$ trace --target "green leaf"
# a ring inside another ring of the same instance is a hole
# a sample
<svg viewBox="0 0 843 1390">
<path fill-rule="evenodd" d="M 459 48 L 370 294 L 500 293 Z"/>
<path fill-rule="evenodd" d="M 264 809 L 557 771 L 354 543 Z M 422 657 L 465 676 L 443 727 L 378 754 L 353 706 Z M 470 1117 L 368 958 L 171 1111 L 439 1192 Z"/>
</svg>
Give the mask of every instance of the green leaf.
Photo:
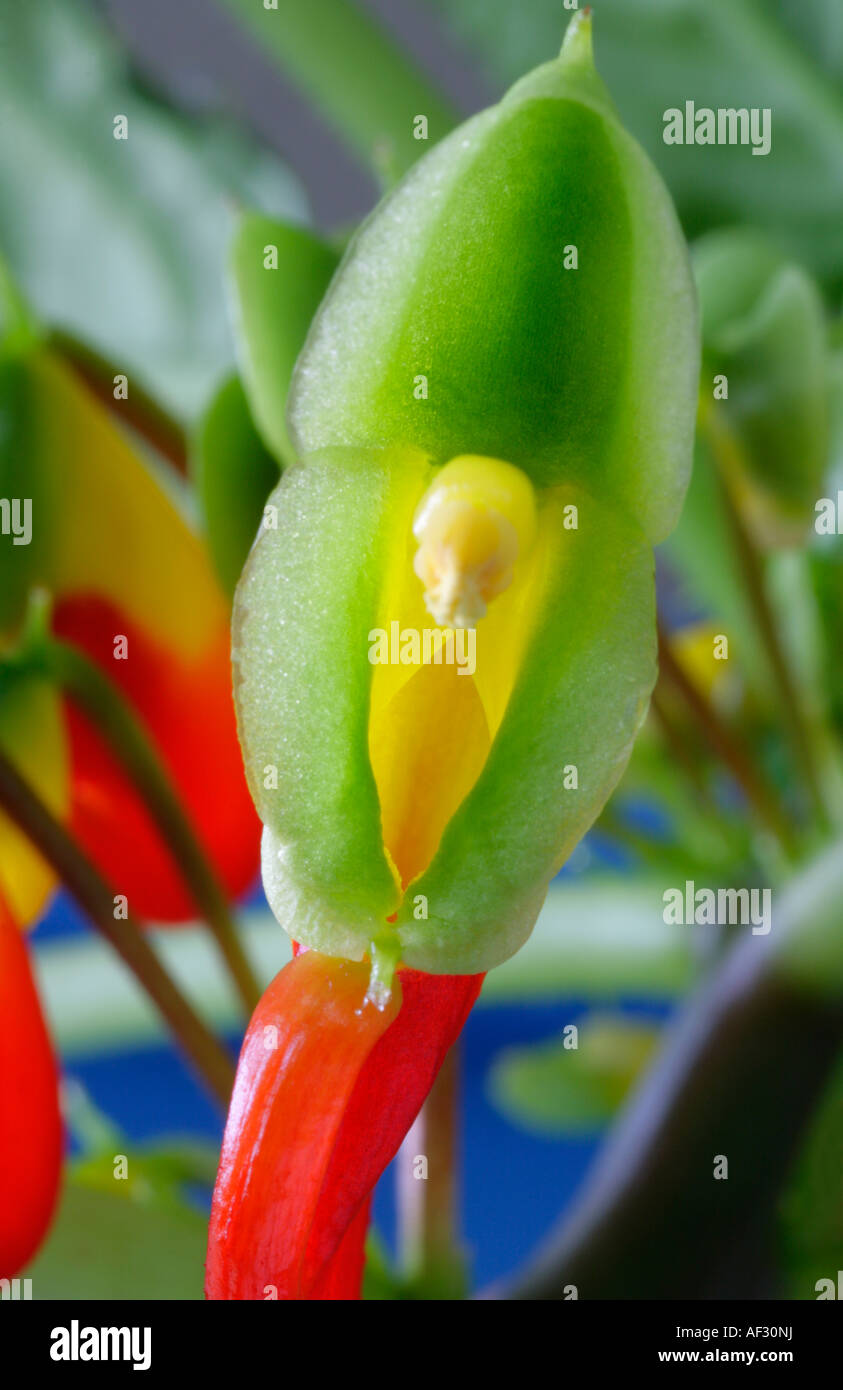
<svg viewBox="0 0 843 1390">
<path fill-rule="evenodd" d="M 116 1135 L 88 1155 L 73 1162 L 71 1168 L 73 1182 L 97 1191 L 117 1193 L 125 1199 L 142 1206 L 179 1212 L 186 1209 L 184 1190 L 188 1185 L 212 1188 L 215 1181 L 219 1159 L 218 1147 L 189 1138 L 168 1138 L 148 1147 L 131 1146 L 126 1138 Z M 121 1177 L 116 1177 L 118 1160 L 121 1166 Z"/>
<path fill-rule="evenodd" d="M 650 154 L 670 188 L 689 237 L 735 221 L 766 230 L 791 257 L 813 268 L 837 293 L 843 285 L 843 101 L 840 81 L 843 47 L 839 0 L 740 0 L 601 0 L 594 17 L 597 66 L 610 88 L 625 123 Z M 490 74 L 503 86 L 558 45 L 564 15 L 558 0 L 532 0 L 528 16 L 509 0 L 428 0 L 447 20 L 458 37 L 483 60 Z M 772 109 L 772 145 L 769 155 L 754 157 L 749 146 L 668 146 L 663 143 L 664 112 L 693 99 L 698 107 L 755 107 Z"/>
<path fill-rule="evenodd" d="M 278 464 L 257 435 L 239 377 L 232 376 L 221 387 L 202 417 L 192 452 L 192 467 L 205 533 L 216 571 L 226 592 L 232 594 L 259 526 L 267 497 L 278 481 Z"/>
<path fill-rule="evenodd" d="M 535 1046 L 506 1048 L 495 1059 L 487 1082 L 492 1099 L 506 1116 L 523 1127 L 547 1134 L 596 1131 L 605 1125 L 620 1106 L 638 1076 L 650 1061 L 657 1045 L 659 1033 L 655 1026 L 613 1014 L 593 1014 L 579 1025 L 575 1047 L 573 1034 Z"/>
<path fill-rule="evenodd" d="M 843 999 L 843 843 L 840 834 L 791 878 L 777 900 L 776 936 L 773 944 L 777 949 L 777 966 L 786 978 L 824 998 Z"/>
<path fill-rule="evenodd" d="M 401 174 L 426 147 L 413 133 L 417 115 L 427 116 L 429 140 L 439 140 L 457 121 L 456 113 L 438 90 L 400 47 L 391 41 L 388 32 L 352 0 L 319 0 L 318 5 L 297 0 L 277 0 L 277 6 L 269 10 L 257 0 L 225 0 L 226 5 L 258 37 L 264 50 L 313 102 L 322 116 L 331 121 L 338 136 L 379 171 L 385 167 Z"/>
<path fill-rule="evenodd" d="M 236 344 L 245 386 L 254 420 L 267 448 L 282 465 L 295 460 L 285 420 L 288 391 L 293 369 L 312 321 L 338 263 L 338 252 L 305 230 L 252 213 L 244 216 L 239 224 L 231 252 Z"/>
<path fill-rule="evenodd" d="M 788 262 L 763 238 L 746 230 L 710 234 L 694 246 L 693 260 L 701 307 L 704 363 L 701 391 L 708 407 L 726 420 L 739 448 L 735 485 L 741 489 L 745 509 L 765 544 L 790 544 L 801 539 L 814 519 L 814 508 L 827 464 L 829 437 L 828 386 L 829 366 L 822 301 L 814 281 L 797 265 Z M 713 381 L 720 374 L 728 379 L 728 397 L 712 401 Z"/>
<path fill-rule="evenodd" d="M 809 560 L 812 584 L 820 615 L 822 634 L 822 664 L 825 684 L 836 726 L 843 730 L 843 664 L 840 660 L 840 653 L 843 648 L 843 547 L 838 535 L 817 535 L 813 539 Z M 833 337 L 834 350 L 830 364 L 831 440 L 831 455 L 825 495 L 836 502 L 838 489 L 843 489 L 843 319 L 834 324 Z"/>
<path fill-rule="evenodd" d="M 42 0 L 36 5 L 4 5 L 0 25 L 3 60 L 3 139 L 0 145 L 0 249 L 39 315 L 51 326 L 61 327 L 88 341 L 132 378 L 132 372 L 182 420 L 192 418 L 216 379 L 233 360 L 222 294 L 225 260 L 238 200 L 283 216 L 304 217 L 305 205 L 297 185 L 275 158 L 257 150 L 234 129 L 217 121 L 200 123 L 168 111 L 132 82 L 119 52 L 89 6 L 78 0 Z M 128 139 L 114 139 L 114 117 L 128 117 Z"/>
<path fill-rule="evenodd" d="M 788 1297 L 808 1300 L 817 1298 L 816 1281 L 831 1279 L 837 1289 L 838 1270 L 843 1269 L 843 1172 L 840 1159 L 843 1152 L 843 1064 L 841 1060 L 814 1119 L 781 1204 L 779 1234 L 781 1255 L 788 1283 Z"/>
<path fill-rule="evenodd" d="M 66 1183 L 59 1210 L 44 1247 L 25 1275 L 31 1279 L 34 1300 L 201 1300 L 203 1293 L 203 1273 L 207 1239 L 207 1221 L 187 1205 L 158 1207 L 115 1191 L 98 1190 L 70 1178 Z"/>
<path fill-rule="evenodd" d="M 468 1275 L 464 1260 L 454 1253 L 449 1257 L 428 1258 L 425 1268 L 417 1274 L 407 1274 L 398 1268 L 387 1253 L 375 1230 L 370 1228 L 366 1246 L 366 1261 L 363 1284 L 363 1300 L 368 1301 L 457 1301 L 467 1297 Z"/>
<path fill-rule="evenodd" d="M 791 36 L 793 43 L 801 49 L 839 84 L 843 84 L 843 13 L 837 0 L 770 0 L 771 6 Z"/>
</svg>

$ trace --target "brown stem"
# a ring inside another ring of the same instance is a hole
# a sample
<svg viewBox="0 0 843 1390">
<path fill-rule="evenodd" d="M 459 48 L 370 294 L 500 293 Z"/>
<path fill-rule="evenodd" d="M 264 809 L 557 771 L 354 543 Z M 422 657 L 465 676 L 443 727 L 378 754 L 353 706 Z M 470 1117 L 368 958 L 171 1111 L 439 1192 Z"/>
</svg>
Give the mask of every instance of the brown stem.
<svg viewBox="0 0 843 1390">
<path fill-rule="evenodd" d="M 781 642 L 777 624 L 769 599 L 760 553 L 736 498 L 732 481 L 739 466 L 736 444 L 727 428 L 712 410 L 702 418 L 717 469 L 725 513 L 733 536 L 735 551 L 744 581 L 746 591 L 777 689 L 796 764 L 805 782 L 819 823 L 827 829 L 830 823 L 823 795 L 814 746 L 805 718 L 800 696 Z"/>
<path fill-rule="evenodd" d="M 115 896 L 105 879 L 18 772 L 4 753 L 0 750 L 0 807 L 37 849 L 73 895 L 99 931 L 122 958 L 149 995 L 211 1091 L 224 1107 L 228 1104 L 234 1080 L 234 1065 L 229 1055 L 161 965 L 134 918 L 115 919 Z"/>
<path fill-rule="evenodd" d="M 98 730 L 138 790 L 170 850 L 199 911 L 209 926 L 248 1017 L 253 1011 L 262 992 L 244 952 L 228 907 L 226 896 L 182 806 L 179 796 L 155 747 L 119 690 L 93 662 L 71 645 L 44 638 L 32 652 L 32 661 L 42 663 L 48 677 L 61 687 Z"/>
<path fill-rule="evenodd" d="M 659 631 L 659 660 L 662 673 L 675 687 L 700 725 L 711 745 L 730 770 L 760 819 L 773 833 L 790 853 L 793 848 L 793 838 L 790 826 L 779 805 L 774 789 L 749 760 L 742 747 L 706 696 L 693 681 L 675 655 L 669 637 L 660 626 Z"/>
</svg>

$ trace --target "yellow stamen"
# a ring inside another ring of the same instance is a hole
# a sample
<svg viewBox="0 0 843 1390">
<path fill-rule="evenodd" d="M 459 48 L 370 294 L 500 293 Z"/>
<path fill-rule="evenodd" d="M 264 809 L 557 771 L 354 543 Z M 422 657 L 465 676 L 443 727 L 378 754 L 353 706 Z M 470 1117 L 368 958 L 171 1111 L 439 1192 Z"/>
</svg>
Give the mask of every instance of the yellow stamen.
<svg viewBox="0 0 843 1390">
<path fill-rule="evenodd" d="M 445 464 L 421 500 L 414 517 L 413 532 L 419 544 L 413 568 L 425 587 L 425 606 L 440 626 L 472 627 L 484 616 L 488 603 L 510 586 L 516 564 L 529 552 L 536 532 L 536 502 L 532 485 L 521 469 L 500 460 L 465 454 Z"/>
</svg>

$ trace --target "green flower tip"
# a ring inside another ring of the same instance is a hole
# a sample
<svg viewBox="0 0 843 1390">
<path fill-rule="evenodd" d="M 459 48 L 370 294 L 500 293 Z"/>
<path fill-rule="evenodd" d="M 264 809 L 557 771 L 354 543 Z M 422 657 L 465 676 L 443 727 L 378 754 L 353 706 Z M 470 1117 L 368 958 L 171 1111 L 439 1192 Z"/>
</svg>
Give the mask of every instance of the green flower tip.
<svg viewBox="0 0 843 1390">
<path fill-rule="evenodd" d="M 593 69 L 594 65 L 592 35 L 592 14 L 590 6 L 580 11 L 575 12 L 566 30 L 560 52 L 560 59 L 566 66 Z"/>
<path fill-rule="evenodd" d="M 400 941 L 395 933 L 383 935 L 372 941 L 370 948 L 370 959 L 371 963 L 369 984 L 365 1001 L 382 1011 L 388 1006 L 392 994 L 394 975 L 399 963 L 401 951 Z"/>
</svg>

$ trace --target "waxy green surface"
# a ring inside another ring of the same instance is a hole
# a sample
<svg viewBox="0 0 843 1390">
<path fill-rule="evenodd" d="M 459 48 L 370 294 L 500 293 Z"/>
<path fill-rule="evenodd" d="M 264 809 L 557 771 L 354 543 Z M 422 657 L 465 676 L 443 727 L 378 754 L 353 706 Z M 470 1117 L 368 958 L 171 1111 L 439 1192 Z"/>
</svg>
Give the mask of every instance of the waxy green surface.
<svg viewBox="0 0 843 1390">
<path fill-rule="evenodd" d="M 352 244 L 312 329 L 294 376 L 289 413 L 291 436 L 301 456 L 319 447 L 404 444 L 424 449 L 438 464 L 467 451 L 504 458 L 522 467 L 537 484 L 576 482 L 628 512 L 655 542 L 673 528 L 687 483 L 699 368 L 694 291 L 682 236 L 666 191 L 640 148 L 624 133 L 592 64 L 585 30 L 581 25 L 559 57 L 519 82 L 501 103 L 464 124 L 425 157 L 366 223 Z M 416 400 L 413 385 L 420 374 L 428 378 L 428 399 Z M 564 267 L 567 246 L 577 247 L 578 269 Z"/>
<path fill-rule="evenodd" d="M 278 524 L 262 529 L 236 594 L 234 649 L 239 726 L 253 793 L 264 824 L 264 882 L 273 912 L 294 938 L 326 953 L 359 958 L 386 932 L 397 932 L 402 961 L 433 973 L 489 970 L 517 950 L 532 929 L 550 879 L 593 821 L 621 776 L 656 674 L 652 543 L 673 526 L 688 481 L 699 366 L 694 292 L 684 244 L 667 195 L 646 158 L 621 128 L 591 63 L 588 23 L 578 19 L 559 58 L 525 78 L 499 105 L 468 122 L 419 163 L 359 232 L 332 283 L 294 372 L 287 421 L 298 459 L 271 498 Z M 412 513 L 438 466 L 466 451 L 519 464 L 534 482 L 550 538 L 530 600 L 524 645 L 507 708 L 480 776 L 452 818 L 430 865 L 402 896 L 384 850 L 379 803 L 368 748 L 372 677 L 368 633 L 389 618 L 397 565 L 410 568 Z M 574 501 L 580 512 L 576 531 L 562 528 L 563 507 Z M 412 906 L 419 893 L 428 899 L 428 918 L 417 920 Z M 565 269 L 565 246 L 577 246 L 578 269 Z M 413 394 L 417 376 L 428 377 L 427 400 Z M 565 789 L 565 770 L 577 766 L 578 788 Z"/>
</svg>

